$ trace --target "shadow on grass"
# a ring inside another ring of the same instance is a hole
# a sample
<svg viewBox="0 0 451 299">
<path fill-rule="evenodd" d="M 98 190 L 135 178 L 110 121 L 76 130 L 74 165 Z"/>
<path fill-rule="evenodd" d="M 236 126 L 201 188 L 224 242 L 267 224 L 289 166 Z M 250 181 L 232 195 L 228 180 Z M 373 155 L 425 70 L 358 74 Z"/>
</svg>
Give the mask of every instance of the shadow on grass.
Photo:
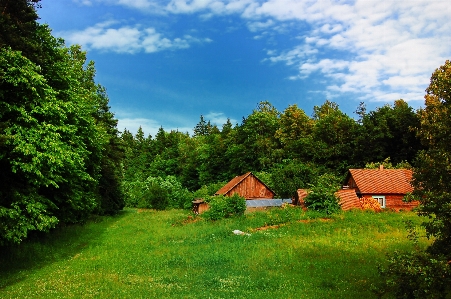
<svg viewBox="0 0 451 299">
<path fill-rule="evenodd" d="M 83 250 L 86 247 L 97 241 L 106 229 L 133 211 L 129 210 L 124 210 L 113 216 L 93 216 L 84 224 L 78 224 L 62 226 L 54 229 L 48 233 L 38 232 L 31 233 L 27 239 L 20 244 L 0 247 L 0 290 L 8 286 L 21 281 L 33 271 L 62 260 L 67 260 Z"/>
</svg>

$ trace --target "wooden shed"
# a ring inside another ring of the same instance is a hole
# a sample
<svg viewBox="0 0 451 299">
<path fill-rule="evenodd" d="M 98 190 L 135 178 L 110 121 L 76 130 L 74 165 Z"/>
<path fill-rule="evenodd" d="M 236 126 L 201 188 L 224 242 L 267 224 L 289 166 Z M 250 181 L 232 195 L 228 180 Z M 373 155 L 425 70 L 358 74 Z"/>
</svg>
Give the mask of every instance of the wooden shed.
<svg viewBox="0 0 451 299">
<path fill-rule="evenodd" d="M 276 193 L 273 191 L 252 173 L 249 172 L 243 175 L 235 177 L 214 194 L 217 195 L 231 196 L 236 193 L 243 197 L 247 200 L 258 199 L 273 199 Z"/>
<path fill-rule="evenodd" d="M 412 170 L 402 169 L 385 169 L 381 167 L 378 169 L 350 169 L 345 182 L 348 188 L 354 190 L 361 202 L 371 203 L 371 199 L 378 201 L 381 209 L 387 208 L 395 210 L 410 210 L 418 205 L 418 202 L 404 202 L 403 199 L 406 194 L 412 192 L 413 188 L 411 184 L 412 176 Z"/>
<path fill-rule="evenodd" d="M 195 214 L 200 214 L 208 210 L 209 208 L 208 204 L 202 199 L 197 199 L 193 201 L 192 202 L 192 212 Z"/>
</svg>

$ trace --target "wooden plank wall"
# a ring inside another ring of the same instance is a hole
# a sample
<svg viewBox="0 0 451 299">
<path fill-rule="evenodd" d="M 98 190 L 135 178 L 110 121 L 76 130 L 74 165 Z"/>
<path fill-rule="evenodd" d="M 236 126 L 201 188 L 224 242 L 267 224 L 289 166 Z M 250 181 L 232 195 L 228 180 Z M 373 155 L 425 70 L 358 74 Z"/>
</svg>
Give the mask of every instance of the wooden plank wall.
<svg viewBox="0 0 451 299">
<path fill-rule="evenodd" d="M 386 202 L 386 208 L 392 209 L 397 211 L 402 210 L 410 210 L 418 206 L 419 202 L 416 201 L 407 203 L 402 200 L 404 196 L 404 195 L 401 194 L 397 195 L 390 194 L 392 195 L 387 195 L 385 196 Z"/>
<path fill-rule="evenodd" d="M 230 196 L 237 192 L 241 196 L 245 197 L 247 199 L 258 198 L 265 199 L 272 199 L 275 195 L 269 190 L 268 190 L 266 186 L 259 181 L 259 180 L 252 176 L 248 176 L 241 182 L 233 188 L 228 192 L 227 196 Z"/>
</svg>

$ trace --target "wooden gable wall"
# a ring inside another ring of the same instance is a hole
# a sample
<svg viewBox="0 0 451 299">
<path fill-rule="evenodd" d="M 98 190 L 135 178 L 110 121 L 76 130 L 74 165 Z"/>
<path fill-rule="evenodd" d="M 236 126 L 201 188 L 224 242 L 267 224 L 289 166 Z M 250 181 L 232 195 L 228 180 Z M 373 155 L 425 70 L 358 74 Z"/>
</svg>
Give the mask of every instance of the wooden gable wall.
<svg viewBox="0 0 451 299">
<path fill-rule="evenodd" d="M 237 193 L 241 196 L 247 199 L 273 199 L 275 194 L 265 185 L 258 179 L 254 175 L 249 175 L 231 189 L 224 195 L 228 196 L 232 196 L 233 194 Z"/>
</svg>

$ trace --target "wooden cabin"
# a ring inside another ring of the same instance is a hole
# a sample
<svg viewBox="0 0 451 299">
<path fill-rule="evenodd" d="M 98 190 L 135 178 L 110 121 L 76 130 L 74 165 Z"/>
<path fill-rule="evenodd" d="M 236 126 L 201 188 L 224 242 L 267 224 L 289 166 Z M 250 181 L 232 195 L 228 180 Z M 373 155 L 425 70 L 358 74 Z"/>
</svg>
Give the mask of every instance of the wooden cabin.
<svg viewBox="0 0 451 299">
<path fill-rule="evenodd" d="M 259 179 L 255 175 L 250 172 L 243 175 L 235 177 L 214 194 L 217 195 L 231 196 L 236 193 L 243 197 L 247 200 L 258 199 L 274 199 L 275 193 Z"/>
<path fill-rule="evenodd" d="M 384 169 L 382 166 L 378 169 L 350 169 L 345 182 L 346 188 L 354 191 L 362 204 L 372 205 L 372 201 L 377 201 L 381 209 L 406 210 L 410 210 L 418 205 L 418 202 L 404 202 L 403 199 L 406 194 L 412 192 L 413 188 L 411 184 L 412 176 L 412 170 L 402 169 Z"/>
</svg>

